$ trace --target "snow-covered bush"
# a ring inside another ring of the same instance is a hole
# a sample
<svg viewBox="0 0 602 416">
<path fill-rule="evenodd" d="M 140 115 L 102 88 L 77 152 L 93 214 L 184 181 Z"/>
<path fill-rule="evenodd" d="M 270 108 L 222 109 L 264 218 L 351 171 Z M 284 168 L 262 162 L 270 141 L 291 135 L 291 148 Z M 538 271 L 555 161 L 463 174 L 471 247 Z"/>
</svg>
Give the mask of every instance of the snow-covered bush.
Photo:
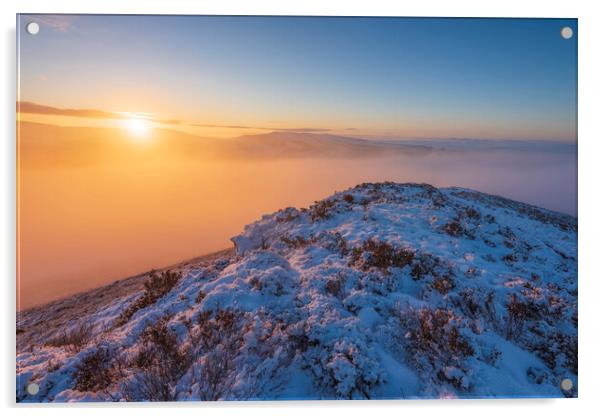
<svg viewBox="0 0 602 416">
<path fill-rule="evenodd" d="M 449 275 L 453 272 L 447 263 L 438 257 L 426 252 L 423 251 L 416 253 L 412 261 L 411 274 L 414 280 L 420 280 L 428 276 L 437 277 Z"/>
<path fill-rule="evenodd" d="M 113 364 L 114 352 L 107 345 L 102 345 L 91 352 L 86 354 L 80 362 L 75 365 L 75 369 L 73 376 L 75 383 L 74 389 L 81 391 L 96 391 L 106 389 L 113 381 Z"/>
<path fill-rule="evenodd" d="M 303 359 L 306 366 L 314 373 L 317 386 L 322 392 L 322 396 L 326 398 L 348 399 L 355 398 L 371 398 L 373 389 L 381 383 L 383 375 L 378 361 L 373 358 L 374 351 L 366 345 L 365 341 L 358 337 L 349 336 L 339 340 L 333 340 L 326 344 L 316 343 L 305 352 Z"/>
<path fill-rule="evenodd" d="M 128 394 L 130 398 L 138 400 L 163 401 L 169 401 L 175 398 L 174 389 L 177 382 L 188 369 L 192 362 L 192 353 L 189 347 L 179 344 L 176 333 L 168 327 L 169 317 L 163 317 L 147 327 L 141 335 L 139 343 L 139 349 L 131 364 L 136 369 L 134 377 L 128 386 Z"/>
<path fill-rule="evenodd" d="M 315 222 L 321 220 L 328 219 L 332 215 L 334 210 L 336 206 L 337 201 L 334 199 L 327 199 L 320 201 L 316 201 L 315 204 L 310 207 L 309 210 L 311 220 Z"/>
<path fill-rule="evenodd" d="M 418 310 L 411 308 L 398 311 L 400 330 L 404 335 L 404 346 L 412 363 L 431 383 L 435 383 L 439 380 L 452 384 L 455 388 L 465 390 L 471 388 L 468 374 L 469 369 L 465 359 L 474 355 L 475 351 L 468 337 L 463 335 L 464 325 L 462 318 L 454 314 L 453 310 L 423 308 Z"/>
<path fill-rule="evenodd" d="M 117 319 L 115 325 L 117 326 L 121 326 L 127 322 L 139 310 L 145 308 L 153 304 L 159 299 L 169 293 L 182 277 L 181 273 L 168 270 L 163 272 L 160 274 L 154 271 L 151 272 L 148 279 L 144 284 L 144 293 L 131 304 L 128 308 L 123 311 Z"/>
<path fill-rule="evenodd" d="M 411 263 L 415 255 L 414 251 L 402 247 L 398 248 L 384 241 L 379 241 L 375 239 L 370 239 L 363 242 L 362 246 L 353 248 L 351 254 L 351 264 L 363 270 L 367 270 L 373 267 L 382 270 L 387 274 L 390 267 L 396 267 L 403 268 Z"/>
<path fill-rule="evenodd" d="M 91 340 L 93 331 L 92 324 L 84 320 L 75 323 L 70 329 L 64 329 L 46 342 L 46 345 L 56 347 L 64 347 L 68 352 L 75 353 L 81 351 L 88 343 Z"/>
</svg>

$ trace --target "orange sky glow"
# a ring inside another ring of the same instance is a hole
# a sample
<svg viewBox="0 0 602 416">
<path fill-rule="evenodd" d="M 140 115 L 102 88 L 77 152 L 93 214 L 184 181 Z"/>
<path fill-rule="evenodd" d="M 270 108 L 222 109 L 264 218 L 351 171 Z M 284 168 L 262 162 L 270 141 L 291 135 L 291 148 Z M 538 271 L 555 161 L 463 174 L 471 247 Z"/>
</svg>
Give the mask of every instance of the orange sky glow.
<svg viewBox="0 0 602 416">
<path fill-rule="evenodd" d="M 428 182 L 438 186 L 465 186 L 537 203 L 558 193 L 537 165 L 552 166 L 571 180 L 575 169 L 559 154 L 549 153 L 543 162 L 519 155 L 486 158 L 481 154 L 415 157 L 406 155 L 328 159 L 272 156 L 260 152 L 247 159 L 246 148 L 248 136 L 296 132 L 370 139 L 504 139 L 576 144 L 576 38 L 568 41 L 559 37 L 559 28 L 577 21 L 518 19 L 509 23 L 498 19 L 382 19 L 266 17 L 35 15 L 19 15 L 18 27 L 19 88 L 17 92 L 18 174 L 18 307 L 25 308 L 135 274 L 231 246 L 230 238 L 264 214 L 289 206 L 304 207 L 337 191 L 368 181 Z M 40 24 L 40 35 L 27 35 L 25 25 L 33 20 Z"/>
</svg>

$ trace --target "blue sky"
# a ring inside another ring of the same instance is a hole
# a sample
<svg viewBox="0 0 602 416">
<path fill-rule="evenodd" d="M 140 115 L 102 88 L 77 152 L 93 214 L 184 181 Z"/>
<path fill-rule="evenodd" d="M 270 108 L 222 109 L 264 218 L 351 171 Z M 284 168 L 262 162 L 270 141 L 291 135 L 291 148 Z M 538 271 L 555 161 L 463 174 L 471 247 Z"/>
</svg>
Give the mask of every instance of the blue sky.
<svg viewBox="0 0 602 416">
<path fill-rule="evenodd" d="M 560 36 L 561 27 L 570 26 L 577 33 L 576 19 L 476 19 L 263 17 L 23 15 L 20 30 L 20 100 L 64 108 L 83 108 L 107 111 L 144 112 L 195 123 L 311 128 L 378 136 L 417 137 L 506 138 L 576 140 L 577 35 L 568 41 Z M 24 25 L 35 19 L 43 28 L 37 36 L 26 35 Z"/>
</svg>

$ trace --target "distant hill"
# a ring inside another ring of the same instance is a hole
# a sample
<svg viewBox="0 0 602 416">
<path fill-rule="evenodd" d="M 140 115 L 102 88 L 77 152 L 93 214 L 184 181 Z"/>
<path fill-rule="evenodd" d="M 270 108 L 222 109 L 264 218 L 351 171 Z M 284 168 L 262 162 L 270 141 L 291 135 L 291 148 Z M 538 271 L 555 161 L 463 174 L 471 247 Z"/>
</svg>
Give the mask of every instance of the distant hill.
<svg viewBox="0 0 602 416">
<path fill-rule="evenodd" d="M 433 149 L 417 144 L 407 144 L 399 142 L 385 142 L 326 134 L 283 132 L 273 132 L 264 134 L 242 136 L 229 140 L 229 152 L 233 155 L 256 157 L 314 157 L 349 158 L 383 156 L 395 154 L 413 155 L 425 153 Z"/>
<path fill-rule="evenodd" d="M 142 157 L 149 161 L 153 158 L 162 159 L 167 155 L 198 159 L 243 160 L 285 158 L 360 158 L 399 155 L 410 155 L 423 154 L 432 149 L 421 145 L 397 143 L 389 143 L 325 134 L 278 132 L 229 138 L 207 138 L 167 129 L 154 129 L 148 139 L 148 143 L 138 143 L 126 130 L 111 128 L 70 127 L 23 122 L 20 126 L 20 155 L 26 167 L 49 164 L 68 166 L 127 161 Z"/>
</svg>

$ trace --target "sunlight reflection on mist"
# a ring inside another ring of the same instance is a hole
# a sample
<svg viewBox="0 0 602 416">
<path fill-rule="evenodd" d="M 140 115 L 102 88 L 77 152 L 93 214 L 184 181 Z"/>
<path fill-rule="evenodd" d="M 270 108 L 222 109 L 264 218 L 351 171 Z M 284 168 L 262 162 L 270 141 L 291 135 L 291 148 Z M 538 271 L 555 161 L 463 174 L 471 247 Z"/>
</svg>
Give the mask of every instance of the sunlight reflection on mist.
<svg viewBox="0 0 602 416">
<path fill-rule="evenodd" d="M 90 161 L 80 165 L 56 165 L 51 169 L 24 169 L 21 173 L 21 265 L 21 299 L 23 308 L 124 277 L 230 246 L 229 238 L 241 232 L 245 224 L 257 220 L 264 214 L 289 206 L 304 207 L 333 193 L 364 182 L 392 181 L 429 183 L 440 187 L 455 186 L 475 189 L 573 215 L 577 212 L 577 168 L 576 145 L 549 149 L 540 146 L 533 149 L 495 149 L 436 151 L 420 155 L 361 158 L 269 158 L 250 160 L 200 160 L 193 156 L 158 153 L 154 159 L 150 153 L 139 160 L 127 152 L 110 159 L 114 162 Z M 43 282 L 53 282 L 43 292 L 38 289 Z"/>
</svg>

